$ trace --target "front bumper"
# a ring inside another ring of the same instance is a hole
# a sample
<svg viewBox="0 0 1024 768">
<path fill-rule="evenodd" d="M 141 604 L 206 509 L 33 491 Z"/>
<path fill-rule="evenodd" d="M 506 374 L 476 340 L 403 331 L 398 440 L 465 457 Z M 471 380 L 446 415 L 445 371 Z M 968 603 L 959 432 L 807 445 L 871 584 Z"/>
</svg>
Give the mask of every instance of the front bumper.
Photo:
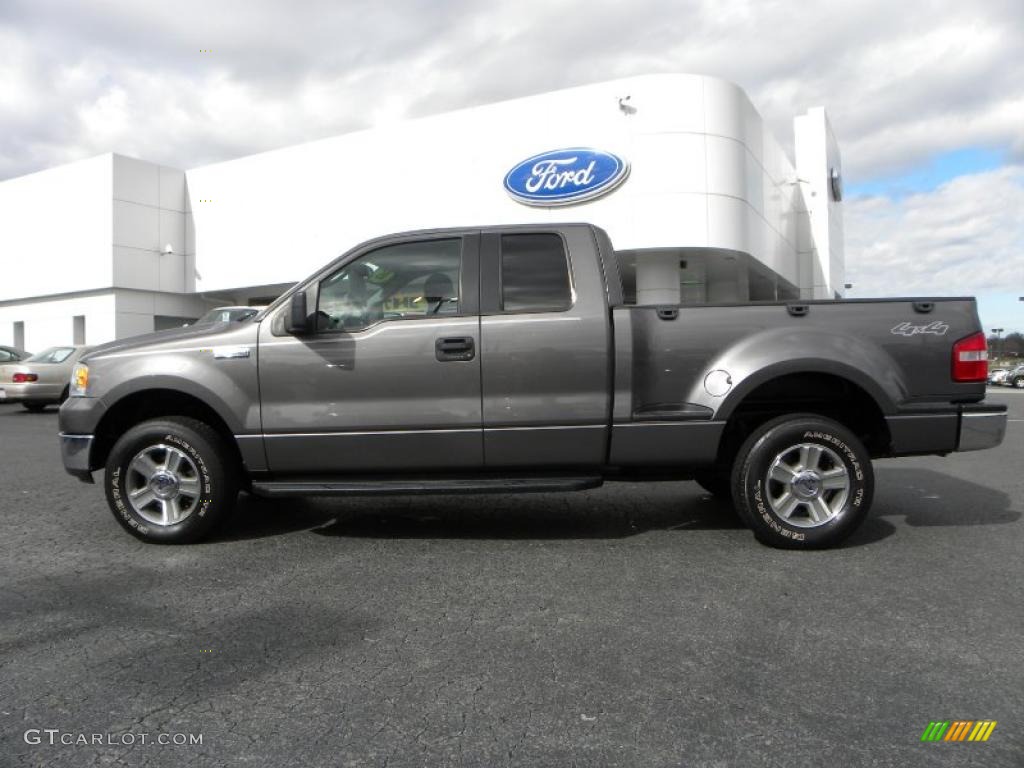
<svg viewBox="0 0 1024 768">
<path fill-rule="evenodd" d="M 90 467 L 90 460 L 92 445 L 95 438 L 91 435 L 79 435 L 60 433 L 60 445 L 62 461 L 66 471 L 70 474 L 85 482 L 92 483 L 93 481 Z"/>
<path fill-rule="evenodd" d="M 68 473 L 88 483 L 93 483 L 92 472 L 100 467 L 93 464 L 94 435 L 105 412 L 105 407 L 100 399 L 89 397 L 70 397 L 61 406 L 58 419 L 60 434 L 61 454 L 64 466 Z"/>
<path fill-rule="evenodd" d="M 1004 438 L 1007 421 L 1007 409 L 1005 405 L 965 404 L 946 409 L 901 414 L 886 417 L 891 439 L 890 456 L 945 454 L 956 451 L 971 451 L 988 449 L 998 446 Z"/>
</svg>

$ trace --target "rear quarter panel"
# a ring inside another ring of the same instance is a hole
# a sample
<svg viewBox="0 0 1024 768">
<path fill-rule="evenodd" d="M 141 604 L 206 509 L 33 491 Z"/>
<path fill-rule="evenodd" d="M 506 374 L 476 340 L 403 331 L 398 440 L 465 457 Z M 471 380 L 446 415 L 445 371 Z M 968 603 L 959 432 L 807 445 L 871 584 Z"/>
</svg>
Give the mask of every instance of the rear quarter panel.
<svg viewBox="0 0 1024 768">
<path fill-rule="evenodd" d="M 962 399 L 981 399 L 985 385 L 953 383 L 950 373 L 952 343 L 981 329 L 973 300 L 935 300 L 934 310 L 926 315 L 915 312 L 912 299 L 902 300 L 810 302 L 807 316 L 791 317 L 785 304 L 681 307 L 675 320 L 661 320 L 652 306 L 615 309 L 617 315 L 628 311 L 632 345 L 632 410 L 662 403 L 693 403 L 712 409 L 715 419 L 726 419 L 747 392 L 764 382 L 785 374 L 808 371 L 836 374 L 850 380 L 869 392 L 886 414 L 904 407 Z M 726 393 L 711 395 L 705 386 L 706 376 L 713 371 L 725 371 L 732 383 Z M 911 333 L 904 324 L 919 328 L 937 322 L 946 328 L 942 333 Z"/>
</svg>

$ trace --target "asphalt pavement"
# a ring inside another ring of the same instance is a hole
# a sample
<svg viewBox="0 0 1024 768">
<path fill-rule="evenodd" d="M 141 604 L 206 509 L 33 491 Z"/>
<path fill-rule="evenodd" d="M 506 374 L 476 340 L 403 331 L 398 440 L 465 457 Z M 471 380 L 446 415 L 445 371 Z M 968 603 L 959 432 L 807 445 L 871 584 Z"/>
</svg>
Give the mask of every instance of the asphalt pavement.
<svg viewBox="0 0 1024 768">
<path fill-rule="evenodd" d="M 1010 404 L 1011 420 L 1003 447 L 984 452 L 877 462 L 874 512 L 846 547 L 824 552 L 783 552 L 760 546 L 726 508 L 691 483 L 611 484 L 587 493 L 269 502 L 244 496 L 230 528 L 216 541 L 187 547 L 156 547 L 128 537 L 110 516 L 100 486 L 83 485 L 61 471 L 54 410 L 34 416 L 13 405 L 0 406 L 0 766 L 659 766 L 1024 766 L 1024 393 L 997 389 L 989 399 Z M 930 721 L 997 720 L 987 743 L 920 742 Z"/>
</svg>

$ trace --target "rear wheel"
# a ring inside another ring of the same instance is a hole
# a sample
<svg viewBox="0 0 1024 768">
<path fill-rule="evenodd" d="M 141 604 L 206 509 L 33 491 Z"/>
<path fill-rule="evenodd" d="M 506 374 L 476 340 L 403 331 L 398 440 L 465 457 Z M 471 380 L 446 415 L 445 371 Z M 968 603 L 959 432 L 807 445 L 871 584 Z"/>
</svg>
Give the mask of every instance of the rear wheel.
<svg viewBox="0 0 1024 768">
<path fill-rule="evenodd" d="M 873 495 L 873 472 L 869 453 L 854 434 L 837 422 L 813 414 L 797 414 L 772 420 L 756 430 L 741 447 L 733 470 L 732 489 L 738 512 L 761 543 L 782 548 L 822 548 L 840 544 L 862 523 L 870 507 Z"/>
<path fill-rule="evenodd" d="M 1024 389 L 1024 376 L 1018 377 L 1013 380 L 1013 387 L 1019 389 Z"/>
<path fill-rule="evenodd" d="M 126 432 L 113 447 L 107 462 L 104 482 L 108 503 L 116 519 L 129 533 L 147 542 L 175 544 L 195 542 L 208 535 L 218 523 L 226 519 L 234 507 L 238 490 L 238 472 L 231 453 L 218 433 L 207 425 L 194 419 L 181 417 L 168 417 L 141 423 Z"/>
</svg>

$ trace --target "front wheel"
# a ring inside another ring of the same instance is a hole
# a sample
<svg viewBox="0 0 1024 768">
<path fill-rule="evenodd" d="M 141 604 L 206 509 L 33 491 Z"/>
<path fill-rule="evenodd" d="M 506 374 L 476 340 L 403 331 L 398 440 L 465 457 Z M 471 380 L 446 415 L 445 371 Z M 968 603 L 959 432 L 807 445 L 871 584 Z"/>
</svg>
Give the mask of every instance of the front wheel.
<svg viewBox="0 0 1024 768">
<path fill-rule="evenodd" d="M 840 423 L 814 414 L 796 414 L 778 418 L 763 425 L 746 440 L 737 457 L 732 476 L 733 496 L 739 513 L 760 542 L 775 547 L 805 549 L 835 546 L 845 540 L 865 519 L 872 501 L 874 484 L 870 455 L 857 437 Z"/>
<path fill-rule="evenodd" d="M 1024 389 L 1024 377 L 1018 377 L 1013 380 L 1012 384 L 1014 388 L 1020 389 Z"/>
<path fill-rule="evenodd" d="M 174 544 L 195 542 L 208 535 L 217 524 L 228 517 L 235 503 L 238 489 L 238 473 L 232 456 L 220 435 L 207 425 L 194 419 L 179 417 L 169 417 L 144 422 L 128 430 L 114 445 L 107 462 L 104 482 L 108 503 L 116 519 L 129 533 L 147 542 Z"/>
</svg>

